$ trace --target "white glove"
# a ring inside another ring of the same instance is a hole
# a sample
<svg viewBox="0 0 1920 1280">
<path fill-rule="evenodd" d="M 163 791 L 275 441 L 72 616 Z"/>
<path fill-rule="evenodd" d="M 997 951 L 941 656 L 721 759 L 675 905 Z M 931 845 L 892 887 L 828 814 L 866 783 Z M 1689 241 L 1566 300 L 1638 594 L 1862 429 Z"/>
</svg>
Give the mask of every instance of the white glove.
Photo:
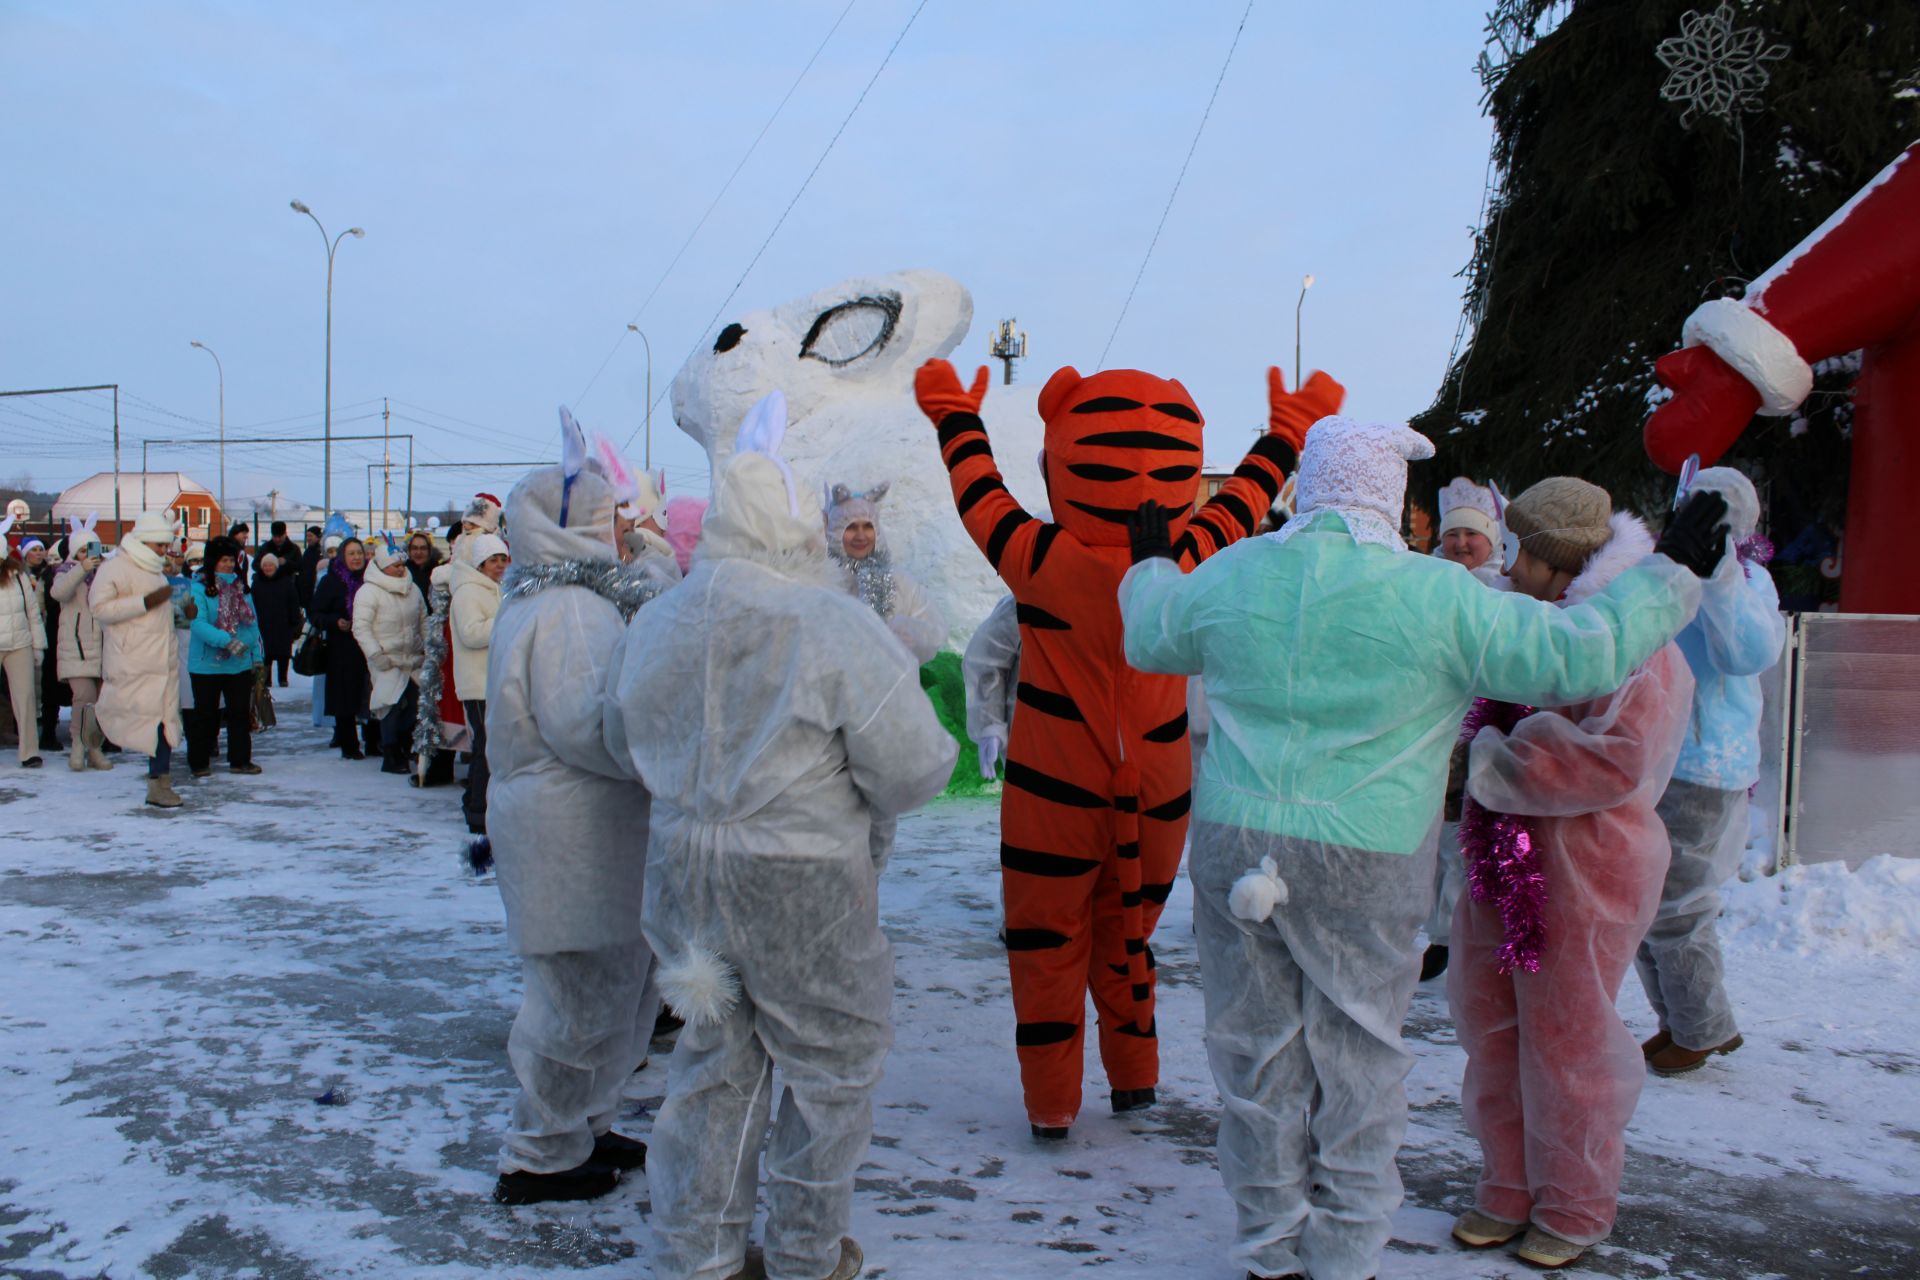
<svg viewBox="0 0 1920 1280">
<path fill-rule="evenodd" d="M 997 734 L 988 734 L 982 738 L 978 744 L 978 760 L 982 779 L 988 781 L 993 781 L 997 779 L 996 763 L 1005 758 L 1005 739 Z"/>
</svg>

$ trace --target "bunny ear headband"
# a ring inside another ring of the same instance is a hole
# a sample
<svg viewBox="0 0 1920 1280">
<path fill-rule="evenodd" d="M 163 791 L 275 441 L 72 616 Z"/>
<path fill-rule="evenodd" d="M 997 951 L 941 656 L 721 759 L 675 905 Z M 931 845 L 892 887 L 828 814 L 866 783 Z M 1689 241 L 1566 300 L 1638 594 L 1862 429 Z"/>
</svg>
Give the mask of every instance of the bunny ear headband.
<svg viewBox="0 0 1920 1280">
<path fill-rule="evenodd" d="M 779 470 L 785 483 L 791 516 L 798 520 L 800 513 L 794 476 L 789 465 L 778 453 L 788 422 L 787 404 L 783 392 L 775 389 L 757 402 L 741 422 L 735 441 L 735 453 L 759 453 L 769 458 Z"/>
<path fill-rule="evenodd" d="M 565 405 L 559 407 L 561 434 L 561 464 L 563 472 L 563 484 L 558 523 L 564 529 L 567 525 L 572 487 L 588 463 L 589 454 L 586 435 Z"/>
</svg>

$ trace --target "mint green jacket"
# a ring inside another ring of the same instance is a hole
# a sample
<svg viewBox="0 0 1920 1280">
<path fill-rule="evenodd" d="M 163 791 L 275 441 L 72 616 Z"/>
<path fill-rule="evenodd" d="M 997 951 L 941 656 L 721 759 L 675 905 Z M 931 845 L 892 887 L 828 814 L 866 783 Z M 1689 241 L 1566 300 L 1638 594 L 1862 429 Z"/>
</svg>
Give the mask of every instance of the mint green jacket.
<svg viewBox="0 0 1920 1280">
<path fill-rule="evenodd" d="M 1283 544 L 1268 536 L 1244 540 L 1183 575 L 1171 561 L 1149 560 L 1133 567 L 1119 587 L 1127 661 L 1141 671 L 1201 676 L 1213 720 L 1196 789 L 1195 816 L 1202 820 L 1380 852 L 1414 854 L 1441 811 L 1449 750 L 1476 695 L 1535 706 L 1569 704 L 1612 692 L 1690 621 L 1701 597 L 1699 582 L 1689 571 L 1662 556 L 1649 556 L 1587 602 L 1563 609 L 1520 594 L 1490 590 L 1457 564 L 1353 541 L 1336 513 L 1323 513 Z"/>
</svg>

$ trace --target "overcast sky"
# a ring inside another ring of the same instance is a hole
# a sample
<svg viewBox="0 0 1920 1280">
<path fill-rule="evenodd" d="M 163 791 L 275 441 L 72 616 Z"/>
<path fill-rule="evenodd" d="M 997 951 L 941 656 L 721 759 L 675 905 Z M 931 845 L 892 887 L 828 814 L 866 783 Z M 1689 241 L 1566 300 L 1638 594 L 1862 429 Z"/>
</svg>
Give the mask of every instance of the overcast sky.
<svg viewBox="0 0 1920 1280">
<path fill-rule="evenodd" d="M 646 367 L 640 342 L 618 338 L 847 2 L 177 4 L 0 0 L 0 389 L 120 382 L 125 470 L 139 468 L 139 440 L 206 435 L 215 416 L 215 366 L 188 341 L 205 341 L 224 361 L 229 435 L 314 434 L 321 411 L 325 267 L 321 233 L 287 204 L 299 197 L 336 233 L 358 224 L 335 260 L 333 359 L 335 433 L 377 432 L 383 395 L 424 463 L 551 457 L 557 403 L 620 439 L 643 417 Z M 1182 378 L 1207 416 L 1211 457 L 1230 462 L 1264 416 L 1264 366 L 1292 363 L 1294 305 L 1303 272 L 1318 276 L 1306 306 L 1306 360 L 1348 383 L 1352 413 L 1403 419 L 1433 398 L 1453 337 L 1490 134 L 1473 73 L 1485 0 L 1384 0 L 1348 5 L 1257 0 L 1184 184 L 1107 363 Z M 1245 7 L 1244 1 L 931 0 L 720 321 L 862 274 L 915 266 L 945 270 L 973 290 L 976 322 L 955 361 L 981 361 L 995 320 L 1015 315 L 1032 338 L 1021 380 L 1040 382 L 1059 364 L 1096 368 Z M 708 325 L 914 11 L 918 0 L 858 0 L 645 313 L 657 396 Z M 0 401 L 0 480 L 24 471 L 53 488 L 110 465 L 104 396 Z M 230 447 L 228 491 L 320 494 L 318 445 Z M 654 456 L 682 488 L 704 488 L 704 454 L 675 428 L 664 400 L 655 415 Z M 360 505 L 376 445 L 335 446 L 335 506 Z M 506 472 L 419 472 L 418 506 L 505 482 Z M 153 466 L 214 478 L 211 449 L 154 447 Z"/>
</svg>

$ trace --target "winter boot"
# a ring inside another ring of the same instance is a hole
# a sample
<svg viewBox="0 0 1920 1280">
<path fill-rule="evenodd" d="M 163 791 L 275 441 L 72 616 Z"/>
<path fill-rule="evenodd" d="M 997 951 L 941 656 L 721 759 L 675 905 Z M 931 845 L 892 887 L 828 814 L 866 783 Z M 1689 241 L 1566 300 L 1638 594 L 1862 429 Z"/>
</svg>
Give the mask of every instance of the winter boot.
<svg viewBox="0 0 1920 1280">
<path fill-rule="evenodd" d="M 1657 1076 L 1669 1077 L 1686 1074 L 1699 1069 L 1710 1056 L 1729 1054 L 1743 1046 L 1743 1037 L 1736 1033 L 1731 1039 L 1719 1045 L 1699 1050 L 1685 1048 L 1669 1036 L 1668 1044 L 1647 1056 L 1648 1064 Z"/>
<path fill-rule="evenodd" d="M 380 727 L 378 721 L 368 721 L 363 725 L 364 749 L 365 753 L 369 755 L 378 756 L 382 750 Z"/>
<path fill-rule="evenodd" d="M 87 752 L 77 715 L 76 722 L 71 733 L 71 743 L 69 753 L 69 767 L 71 771 L 84 772 L 87 767 Z"/>
<path fill-rule="evenodd" d="M 111 770 L 114 766 L 103 750 L 104 736 L 98 720 L 96 707 L 89 705 L 83 709 L 84 718 L 85 758 L 88 768 L 100 771 Z"/>
<path fill-rule="evenodd" d="M 858 1243 L 850 1237 L 842 1237 L 841 1242 L 841 1253 L 838 1265 L 825 1280 L 855 1280 L 864 1272 L 864 1254 Z"/>
<path fill-rule="evenodd" d="M 1673 1042 L 1671 1034 L 1668 1030 L 1662 1028 L 1653 1036 L 1641 1043 L 1643 1058 L 1650 1060 L 1657 1054 L 1667 1049 Z"/>
<path fill-rule="evenodd" d="M 749 1247 L 741 1268 L 727 1277 L 727 1280 L 767 1280 L 763 1251 L 757 1247 Z"/>
<path fill-rule="evenodd" d="M 411 772 L 406 754 L 403 748 L 397 746 L 382 750 L 383 760 L 381 769 L 382 773 L 407 775 Z"/>
<path fill-rule="evenodd" d="M 420 785 L 424 787 L 433 787 L 451 785 L 454 781 L 453 753 L 441 750 L 433 752 Z"/>
<path fill-rule="evenodd" d="M 590 1160 L 568 1170 L 545 1174 L 538 1174 L 517 1170 L 499 1175 L 493 1195 L 495 1201 L 504 1205 L 525 1205 L 553 1201 L 573 1201 L 594 1199 L 611 1192 L 621 1179 L 619 1171 Z"/>
<path fill-rule="evenodd" d="M 148 777 L 146 803 L 153 806 L 168 809 L 180 807 L 183 803 L 182 799 L 174 792 L 169 777 Z"/>
<path fill-rule="evenodd" d="M 1470 1248 L 1485 1248 L 1505 1244 L 1526 1230 L 1526 1224 L 1516 1224 L 1497 1219 L 1476 1210 L 1471 1210 L 1459 1216 L 1452 1229 L 1453 1239 Z"/>
<path fill-rule="evenodd" d="M 1044 1126 L 1037 1124 L 1030 1124 L 1031 1133 L 1034 1139 L 1041 1142 L 1052 1142 L 1065 1140 L 1070 1135 L 1070 1126 Z"/>
<path fill-rule="evenodd" d="M 618 1133 L 610 1131 L 596 1137 L 593 1150 L 589 1158 L 590 1162 L 621 1170 L 643 1169 L 646 1163 L 647 1147 L 645 1143 Z"/>
<path fill-rule="evenodd" d="M 1112 1111 L 1117 1115 L 1154 1106 L 1158 1100 L 1153 1086 L 1130 1090 L 1112 1090 L 1110 1096 Z"/>
<path fill-rule="evenodd" d="M 1578 1260 L 1586 1251 L 1587 1246 L 1576 1244 L 1535 1225 L 1530 1227 L 1516 1253 L 1519 1258 L 1536 1266 L 1552 1269 L 1566 1266 Z"/>
</svg>

